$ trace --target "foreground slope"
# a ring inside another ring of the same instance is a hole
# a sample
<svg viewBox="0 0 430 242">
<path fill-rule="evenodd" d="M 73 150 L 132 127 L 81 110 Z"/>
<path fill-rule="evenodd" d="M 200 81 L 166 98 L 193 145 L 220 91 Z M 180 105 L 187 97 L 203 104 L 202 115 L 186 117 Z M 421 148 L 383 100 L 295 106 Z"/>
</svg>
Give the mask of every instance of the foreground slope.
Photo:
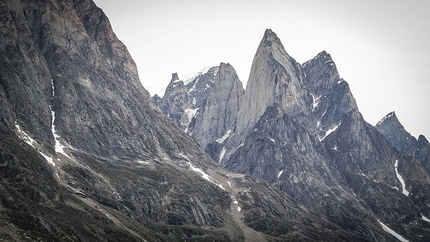
<svg viewBox="0 0 430 242">
<path fill-rule="evenodd" d="M 302 65 L 289 56 L 280 40 L 272 30 L 266 30 L 254 57 L 246 90 L 241 102 L 235 124 L 220 138 L 214 142 L 212 138 L 205 141 L 209 144 L 205 150 L 223 166 L 234 172 L 254 175 L 270 183 L 305 205 L 310 209 L 336 224 L 369 240 L 380 241 L 393 239 L 393 233 L 387 233 L 387 226 L 396 232 L 395 236 L 402 236 L 406 239 L 424 241 L 430 237 L 427 219 L 430 211 L 428 207 L 430 179 L 417 159 L 404 155 L 391 147 L 390 143 L 372 126 L 366 122 L 359 111 L 347 82 L 341 78 L 330 55 L 324 51 Z M 201 137 L 211 137 L 205 133 Z"/>
<path fill-rule="evenodd" d="M 253 177 L 231 173 L 222 168 L 200 149 L 194 141 L 174 125 L 153 103 L 148 93 L 140 84 L 136 67 L 125 46 L 117 39 L 104 13 L 91 0 L 45 1 L 12 0 L 0 3 L 1 20 L 0 63 L 0 150 L 2 179 L 0 185 L 0 237 L 11 241 L 34 240 L 57 241 L 158 241 L 193 240 L 216 241 L 312 240 L 343 241 L 350 238 L 363 239 L 316 215 L 284 193 Z"/>
</svg>

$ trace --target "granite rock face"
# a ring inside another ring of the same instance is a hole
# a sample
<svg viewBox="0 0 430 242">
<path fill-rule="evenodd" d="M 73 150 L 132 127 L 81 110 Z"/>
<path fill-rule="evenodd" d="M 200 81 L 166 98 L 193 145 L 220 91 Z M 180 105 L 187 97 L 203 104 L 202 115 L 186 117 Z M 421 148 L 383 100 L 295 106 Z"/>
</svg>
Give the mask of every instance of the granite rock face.
<svg viewBox="0 0 430 242">
<path fill-rule="evenodd" d="M 341 228 L 309 210 L 286 194 L 257 178 L 227 171 L 202 151 L 194 140 L 175 126 L 184 122 L 182 114 L 172 123 L 160 110 L 140 83 L 135 65 L 126 48 L 115 35 L 105 14 L 90 0 L 43 1 L 10 0 L 0 2 L 0 52 L 2 56 L 0 60 L 0 197 L 0 238 L 9 241 L 33 240 L 38 241 L 224 241 L 309 240 L 344 241 L 351 238 L 360 241 L 364 238 Z M 155 99 L 178 112 L 200 106 L 211 118 L 219 110 L 225 111 L 224 121 L 230 124 L 212 134 L 219 135 L 231 128 L 243 90 L 231 66 L 222 63 L 190 83 L 198 89 L 183 91 L 185 84 L 172 77 L 172 100 Z M 232 95 L 218 106 L 212 101 L 229 90 Z M 210 92 L 199 87 L 206 84 L 216 91 L 212 100 L 208 101 L 205 95 Z M 228 83 L 217 83 L 225 78 L 229 79 Z M 177 83 L 182 88 L 175 92 Z M 197 126 L 192 131 L 202 129 Z"/>
<path fill-rule="evenodd" d="M 430 237 L 425 220 L 430 214 L 426 203 L 430 198 L 429 188 L 430 180 L 423 167 L 417 159 L 403 154 L 395 149 L 376 128 L 366 122 L 360 113 L 347 82 L 340 77 L 335 64 L 330 55 L 324 51 L 302 65 L 287 54 L 280 40 L 273 31 L 267 29 L 255 55 L 245 93 L 239 107 L 236 121 L 232 127 L 218 142 L 207 141 L 206 152 L 223 166 L 233 172 L 249 174 L 265 180 L 303 204 L 312 211 L 343 228 L 370 241 L 389 241 L 394 238 L 383 229 L 381 222 L 408 239 L 422 241 Z M 421 137 L 421 156 L 426 155 L 425 140 Z M 204 133 L 200 137 L 204 138 L 215 127 L 211 126 L 203 129 Z M 196 117 L 194 125 L 205 126 Z M 218 97 L 220 101 L 226 97 Z"/>
<path fill-rule="evenodd" d="M 413 155 L 415 148 L 417 144 L 417 139 L 407 132 L 396 116 L 395 112 L 390 112 L 392 113 L 387 114 L 384 118 L 375 125 L 379 132 L 384 135 L 393 147 L 404 153 L 409 155 Z"/>
<path fill-rule="evenodd" d="M 422 135 L 418 136 L 418 140 L 409 133 L 405 129 L 396 116 L 395 112 L 391 112 L 378 122 L 375 126 L 380 133 L 384 135 L 384 136 L 392 146 L 407 155 L 413 156 L 417 158 L 421 161 L 422 166 L 424 167 L 428 174 L 430 174 L 430 146 L 428 140 Z"/>
<path fill-rule="evenodd" d="M 215 146 L 227 138 L 235 124 L 244 94 L 244 89 L 233 67 L 227 63 L 220 63 L 219 66 L 208 68 L 204 71 L 189 79 L 185 80 L 186 84 L 178 78 L 175 82 L 171 82 L 167 88 L 165 93 L 158 105 L 163 112 L 167 115 L 183 130 L 194 138 L 203 150 L 208 150 L 208 145 Z M 157 102 L 157 95 L 152 98 Z M 220 153 L 215 153 L 215 158 Z"/>
<path fill-rule="evenodd" d="M 239 111 L 236 128 L 239 134 L 245 133 L 254 126 L 265 111 L 267 107 L 274 103 L 278 103 L 285 112 L 291 115 L 310 112 L 308 105 L 306 105 L 310 98 L 309 94 L 303 84 L 303 72 L 301 66 L 292 58 L 287 54 L 280 40 L 273 31 L 267 29 L 258 48 L 253 61 L 251 69 L 250 77 L 247 83 L 246 92 L 243 103 Z"/>
</svg>

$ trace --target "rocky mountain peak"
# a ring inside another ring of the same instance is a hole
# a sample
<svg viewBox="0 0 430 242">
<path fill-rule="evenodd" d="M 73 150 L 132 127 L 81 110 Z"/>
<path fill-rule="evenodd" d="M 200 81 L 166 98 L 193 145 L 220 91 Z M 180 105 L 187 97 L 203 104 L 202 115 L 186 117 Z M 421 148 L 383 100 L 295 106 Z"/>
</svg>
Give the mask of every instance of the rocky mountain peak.
<svg viewBox="0 0 430 242">
<path fill-rule="evenodd" d="M 283 45 L 282 44 L 280 40 L 277 36 L 275 32 L 274 32 L 270 29 L 266 29 L 266 30 L 263 37 L 262 42 L 264 47 L 271 47 L 277 44 Z"/>
<path fill-rule="evenodd" d="M 398 127 L 403 128 L 403 127 L 399 121 L 395 113 L 395 111 L 392 111 L 382 118 L 376 125 L 377 126 L 384 125 L 384 123 L 389 123 Z"/>
<path fill-rule="evenodd" d="M 411 231 L 418 229 L 425 238 L 429 234 L 422 229 L 425 225 L 414 225 L 402 218 L 408 217 L 417 222 L 429 213 L 425 200 L 410 194 L 428 194 L 421 184 L 430 184 L 429 178 L 416 159 L 402 154 L 394 149 L 376 129 L 365 121 L 359 111 L 347 82 L 341 79 L 331 55 L 323 51 L 302 66 L 287 54 L 280 40 L 272 30 L 268 29 L 264 34 L 254 57 L 244 97 L 240 97 L 239 87 L 232 69 L 228 64 L 221 63 L 217 73 L 211 82 L 194 81 L 192 92 L 206 94 L 199 97 L 203 100 L 187 130 L 215 161 L 231 171 L 253 175 L 266 181 L 286 193 L 326 219 L 371 241 L 389 241 L 383 229 L 382 222 L 411 238 L 419 237 Z M 424 146 L 419 148 L 425 157 L 428 153 L 428 148 L 422 138 Z M 417 204 L 416 210 L 404 210 L 409 204 Z M 234 116 L 239 107 L 235 123 Z"/>
<path fill-rule="evenodd" d="M 412 136 L 409 132 L 408 133 L 402 124 L 401 124 L 394 111 L 388 114 L 375 125 L 375 127 L 380 133 L 384 135 L 392 146 L 397 149 L 407 154 L 412 155 L 414 151 L 417 142 L 416 138 Z"/>
<path fill-rule="evenodd" d="M 330 90 L 337 84 L 344 80 L 341 79 L 335 64 L 330 54 L 325 51 L 322 51 L 316 56 L 312 59 L 304 63 L 303 66 L 304 71 L 307 77 L 306 80 L 306 85 L 314 94 L 319 95 Z"/>
<path fill-rule="evenodd" d="M 395 148 L 405 154 L 416 157 L 421 163 L 424 168 L 429 175 L 430 173 L 430 145 L 427 139 L 422 135 L 419 136 L 418 140 L 408 132 L 401 123 L 394 112 L 390 112 L 376 124 L 375 128 L 387 139 L 391 146 Z"/>
<path fill-rule="evenodd" d="M 239 112 L 237 124 L 237 128 L 239 132 L 245 132 L 254 125 L 263 114 L 269 105 L 276 103 L 289 114 L 296 114 L 301 112 L 308 113 L 307 100 L 309 96 L 303 83 L 304 75 L 300 64 L 288 55 L 279 39 L 274 32 L 268 29 L 265 33 L 256 52 L 251 68 L 251 72 L 248 80 L 243 104 Z"/>
<path fill-rule="evenodd" d="M 174 82 L 180 79 L 179 78 L 179 77 L 177 73 L 172 73 L 172 77 L 170 83 Z"/>
</svg>

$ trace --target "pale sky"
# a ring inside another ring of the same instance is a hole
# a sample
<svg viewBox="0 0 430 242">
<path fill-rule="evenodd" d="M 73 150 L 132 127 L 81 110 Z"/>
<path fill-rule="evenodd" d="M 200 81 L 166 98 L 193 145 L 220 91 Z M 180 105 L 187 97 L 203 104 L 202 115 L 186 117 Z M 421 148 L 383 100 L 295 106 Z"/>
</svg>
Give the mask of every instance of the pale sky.
<svg viewBox="0 0 430 242">
<path fill-rule="evenodd" d="M 254 55 L 265 30 L 270 27 L 281 40 L 287 52 L 300 63 L 304 63 L 324 50 L 331 54 L 340 74 L 349 84 L 360 110 L 366 121 L 374 125 L 388 113 L 394 111 L 401 122 L 409 132 L 417 138 L 419 134 L 423 134 L 430 140 L 430 8 L 427 0 L 364 0 L 356 1 L 334 0 L 215 0 L 94 0 L 106 13 L 118 37 L 127 47 L 138 67 L 141 83 L 153 95 L 169 84 L 172 73 L 177 72 L 180 78 L 205 66 L 217 65 L 221 62 L 229 63 L 234 67 L 245 88 Z"/>
</svg>

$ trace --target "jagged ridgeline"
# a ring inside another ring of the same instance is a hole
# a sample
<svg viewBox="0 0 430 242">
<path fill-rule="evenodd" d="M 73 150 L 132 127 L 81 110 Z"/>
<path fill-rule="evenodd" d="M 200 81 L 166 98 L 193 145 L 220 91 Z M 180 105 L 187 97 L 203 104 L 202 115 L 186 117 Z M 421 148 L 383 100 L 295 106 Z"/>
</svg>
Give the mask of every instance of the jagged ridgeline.
<svg viewBox="0 0 430 242">
<path fill-rule="evenodd" d="M 428 142 L 423 135 L 417 140 L 408 134 L 401 125 L 386 121 L 374 127 L 366 122 L 360 113 L 347 82 L 340 77 L 332 57 L 325 51 L 303 64 L 297 63 L 286 51 L 280 40 L 274 32 L 267 29 L 256 51 L 245 92 L 232 66 L 224 63 L 200 72 L 195 77 L 182 81 L 175 73 L 163 97 L 157 95 L 153 98 L 162 111 L 187 133 L 218 163 L 232 172 L 252 175 L 263 180 L 287 194 L 317 214 L 342 228 L 370 241 L 385 241 L 396 240 L 425 241 L 430 239 L 429 220 L 430 179 L 424 168 L 428 169 L 429 149 Z"/>
<path fill-rule="evenodd" d="M 48 1 L 8 0 L 0 2 L 0 134 L 0 239 L 8 241 L 277 241 L 342 241 L 351 240 L 360 241 L 393 238 L 369 216 L 367 225 L 356 229 L 345 229 L 313 212 L 284 192 L 264 181 L 249 175 L 230 172 L 211 159 L 191 137 L 177 127 L 193 125 L 193 113 L 199 113 L 201 105 L 208 105 L 204 112 L 214 115 L 209 105 L 223 96 L 226 92 L 215 93 L 209 88 L 206 93 L 198 83 L 192 84 L 197 97 L 188 100 L 186 105 L 179 106 L 188 115 L 172 122 L 161 112 L 139 81 L 136 66 L 125 47 L 115 35 L 105 14 L 91 0 L 52 0 Z M 215 76 L 214 86 L 223 90 L 230 90 L 231 95 L 220 108 L 231 110 L 223 116 L 223 123 L 229 124 L 212 132 L 212 136 L 222 136 L 234 127 L 244 91 L 231 66 L 223 63 L 219 68 L 210 69 L 206 74 Z M 219 126 L 216 121 L 207 123 L 199 122 L 189 131 L 197 134 L 211 131 L 198 125 Z M 399 172 L 403 171 L 404 159 L 399 159 Z M 174 78 L 172 84 L 185 85 Z M 227 142 L 227 134 L 218 143 Z M 412 182 L 406 179 L 409 191 Z M 385 223 L 386 218 L 379 216 Z"/>
</svg>

